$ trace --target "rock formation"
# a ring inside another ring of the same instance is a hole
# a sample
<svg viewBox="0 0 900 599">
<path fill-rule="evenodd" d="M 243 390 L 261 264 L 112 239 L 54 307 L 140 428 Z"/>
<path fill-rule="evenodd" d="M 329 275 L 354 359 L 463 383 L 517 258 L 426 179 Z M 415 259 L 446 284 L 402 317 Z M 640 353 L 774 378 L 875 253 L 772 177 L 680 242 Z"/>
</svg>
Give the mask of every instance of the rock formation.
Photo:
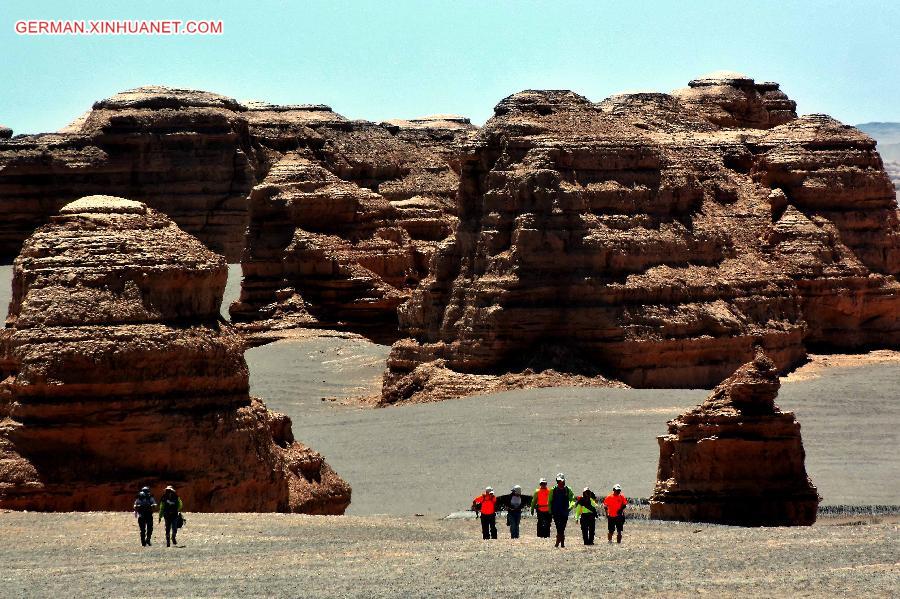
<svg viewBox="0 0 900 599">
<path fill-rule="evenodd" d="M 760 352 L 753 361 L 746 364 L 715 388 L 705 402 L 668 423 L 668 434 L 659 437 L 660 457 L 656 487 L 650 499 L 650 518 L 751 526 L 811 525 L 815 522 L 819 497 L 805 470 L 805 456 L 798 423 L 791 412 L 782 412 L 774 403 L 780 384 L 775 365 Z"/>
<path fill-rule="evenodd" d="M 242 338 L 218 316 L 227 273 L 225 261 L 176 226 L 169 218 L 139 202 L 104 196 L 91 196 L 69 204 L 27 240 L 14 268 L 13 295 L 7 325 L 0 338 L 0 451 L 0 508 L 39 510 L 127 510 L 139 486 L 175 484 L 189 511 L 282 511 L 341 514 L 350 502 L 350 489 L 314 451 L 294 441 L 288 417 L 267 410 L 261 401 L 248 395 L 248 375 Z"/>
<path fill-rule="evenodd" d="M 150 86 L 129 90 L 102 101 L 59 133 L 21 136 L 6 141 L 0 131 L 0 208 L 6 217 L 0 224 L 0 259 L 12 259 L 27 236 L 65 204 L 86 194 L 104 193 L 133 198 L 171 217 L 180 227 L 232 262 L 243 256 L 246 279 L 243 296 L 232 312 L 250 331 L 313 324 L 396 330 L 396 307 L 425 274 L 436 247 L 455 227 L 455 196 L 459 178 L 449 165 L 456 154 L 450 149 L 475 128 L 463 117 L 444 115 L 379 123 L 349 120 L 321 104 L 279 105 L 256 101 L 244 102 L 207 92 Z M 318 186 L 322 177 L 329 181 L 315 194 L 297 195 L 306 185 Z M 302 198 L 320 198 L 319 206 L 299 206 Z M 343 212 L 331 214 L 328 204 L 341 205 Z M 295 168 L 305 160 L 310 168 Z M 298 243 L 290 243 L 295 229 Z"/>
<path fill-rule="evenodd" d="M 688 82 L 690 87 L 676 91 L 671 94 L 686 107 L 693 109 L 715 124 L 725 127 L 768 128 L 785 123 L 797 118 L 796 103 L 781 91 L 778 83 L 771 82 L 757 83 L 751 78 L 740 73 L 725 71 L 718 71 Z"/>
<path fill-rule="evenodd" d="M 197 237 L 209 247 L 233 261 L 240 257 L 247 220 L 246 197 L 255 182 L 255 153 L 245 118 L 240 117 L 244 107 L 234 100 L 213 93 L 157 87 L 142 87 L 96 102 L 92 110 L 59 133 L 21 136 L 0 142 L 0 207 L 5 217 L 0 224 L 0 257 L 15 257 L 24 238 L 67 203 L 85 195 L 105 193 L 137 199 L 173 218 L 180 227 Z"/>
<path fill-rule="evenodd" d="M 491 374 L 549 367 L 561 372 L 603 374 L 638 387 L 712 387 L 752 357 L 754 344 L 762 345 L 780 370 L 801 362 L 809 345 L 840 350 L 900 344 L 900 285 L 896 279 L 900 229 L 891 186 L 871 138 L 824 116 L 795 117 L 794 104 L 773 83 L 759 84 L 744 76 L 719 73 L 693 81 L 688 91 L 617 95 L 596 104 L 569 91 L 524 91 L 499 102 L 494 115 L 461 150 L 457 232 L 441 244 L 429 274 L 399 311 L 400 331 L 408 337 L 394 344 L 384 378 L 383 399 L 390 404 L 428 387 L 418 366 L 437 361 L 454 372 Z"/>
<path fill-rule="evenodd" d="M 396 339 L 396 309 L 425 275 L 436 247 L 455 227 L 455 201 L 458 177 L 450 167 L 450 147 L 474 129 L 465 118 L 447 116 L 379 124 L 344 119 L 322 107 L 288 107 L 276 113 L 271 106 L 260 106 L 249 112 L 252 134 L 280 152 L 263 182 L 252 190 L 249 200 L 250 222 L 242 267 L 244 275 L 240 300 L 231 306 L 231 316 L 247 332 L 303 325 L 345 328 Z"/>
</svg>

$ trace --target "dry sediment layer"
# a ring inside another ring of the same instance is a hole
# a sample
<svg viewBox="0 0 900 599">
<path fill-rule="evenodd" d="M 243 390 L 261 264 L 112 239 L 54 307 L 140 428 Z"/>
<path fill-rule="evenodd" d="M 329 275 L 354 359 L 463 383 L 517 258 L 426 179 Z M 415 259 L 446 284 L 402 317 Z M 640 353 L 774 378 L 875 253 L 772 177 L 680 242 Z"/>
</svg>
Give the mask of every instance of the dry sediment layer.
<svg viewBox="0 0 900 599">
<path fill-rule="evenodd" d="M 717 386 L 704 403 L 669 422 L 667 435 L 658 437 L 660 456 L 656 487 L 650 499 L 650 518 L 754 526 L 810 525 L 815 523 L 819 497 L 805 470 L 805 455 L 798 423 L 791 412 L 782 412 L 774 403 L 780 384 L 774 364 L 761 351 L 753 361 L 741 367 L 730 377 Z"/>
<path fill-rule="evenodd" d="M 392 403 L 416 395 L 425 385 L 406 381 L 419 365 L 438 360 L 454 372 L 495 374 L 520 370 L 538 357 L 550 356 L 542 366 L 583 374 L 601 373 L 639 387 L 712 387 L 752 357 L 755 344 L 763 346 L 780 370 L 802 362 L 808 346 L 847 349 L 896 346 L 900 340 L 900 286 L 895 276 L 900 265 L 897 214 L 891 185 L 870 137 L 820 114 L 797 118 L 793 103 L 773 84 L 756 84 L 745 76 L 713 74 L 672 95 L 644 93 L 614 96 L 597 104 L 569 91 L 525 91 L 504 99 L 459 157 L 458 226 L 455 235 L 442 244 L 427 277 L 399 310 L 401 332 L 410 338 L 395 343 L 384 379 L 383 402 Z"/>
<path fill-rule="evenodd" d="M 0 369 L 5 380 L 0 383 L 0 507 L 33 510 L 126 510 L 140 486 L 174 484 L 190 511 L 284 511 L 342 514 L 350 500 L 350 487 L 333 472 L 321 455 L 293 440 L 290 420 L 248 395 L 248 375 L 242 338 L 218 316 L 227 273 L 225 261 L 176 226 L 170 219 L 138 202 L 105 196 L 90 196 L 69 204 L 27 240 L 14 268 L 13 295 L 6 329 L 0 335 Z"/>
</svg>

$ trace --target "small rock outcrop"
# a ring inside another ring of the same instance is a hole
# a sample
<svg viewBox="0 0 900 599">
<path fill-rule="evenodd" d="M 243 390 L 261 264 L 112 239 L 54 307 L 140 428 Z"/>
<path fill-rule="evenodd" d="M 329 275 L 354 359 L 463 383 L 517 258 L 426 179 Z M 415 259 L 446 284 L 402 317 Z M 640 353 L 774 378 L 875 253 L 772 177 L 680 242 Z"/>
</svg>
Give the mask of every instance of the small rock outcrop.
<svg viewBox="0 0 900 599">
<path fill-rule="evenodd" d="M 179 229 L 169 218 L 137 201 L 93 195 L 68 204 L 27 240 L 14 266 L 13 296 L 5 329 L 0 338 L 0 508 L 49 511 L 127 509 L 138 487 L 175 484 L 190 511 L 287 511 L 320 514 L 342 514 L 350 501 L 350 488 L 324 461 L 321 455 L 293 440 L 290 420 L 250 396 L 243 340 L 218 316 L 227 273 L 225 260 Z"/>
<path fill-rule="evenodd" d="M 724 127 L 753 128 L 765 129 L 786 123 L 797 118 L 796 103 L 781 91 L 778 83 L 770 82 L 757 83 L 751 78 L 740 73 L 725 71 L 717 71 L 690 81 L 689 88 L 674 91 L 672 95 L 685 106 L 696 111 L 715 124 Z"/>
<path fill-rule="evenodd" d="M 753 361 L 741 367 L 731 376 L 716 387 L 704 403 L 669 422 L 667 435 L 659 437 L 660 457 L 656 487 L 650 499 L 650 518 L 749 526 L 779 526 L 810 525 L 815 522 L 820 498 L 805 469 L 805 457 L 799 425 L 792 412 L 783 412 L 774 404 L 780 384 L 775 365 L 762 352 Z"/>
<path fill-rule="evenodd" d="M 824 116 L 796 117 L 794 104 L 771 83 L 759 84 L 740 74 L 720 74 L 692 81 L 690 92 L 617 94 L 597 104 L 571 91 L 527 90 L 500 101 L 491 120 L 460 148 L 457 231 L 439 246 L 429 273 L 398 311 L 402 338 L 393 345 L 384 379 L 383 402 L 395 404 L 434 387 L 422 378 L 440 368 L 419 369 L 430 362 L 459 373 L 492 375 L 546 369 L 577 375 L 598 374 L 638 387 L 712 387 L 753 356 L 753 346 L 762 345 L 780 370 L 800 363 L 810 346 L 826 350 L 900 346 L 900 284 L 896 278 L 900 229 L 892 187 L 870 137 Z"/>
</svg>

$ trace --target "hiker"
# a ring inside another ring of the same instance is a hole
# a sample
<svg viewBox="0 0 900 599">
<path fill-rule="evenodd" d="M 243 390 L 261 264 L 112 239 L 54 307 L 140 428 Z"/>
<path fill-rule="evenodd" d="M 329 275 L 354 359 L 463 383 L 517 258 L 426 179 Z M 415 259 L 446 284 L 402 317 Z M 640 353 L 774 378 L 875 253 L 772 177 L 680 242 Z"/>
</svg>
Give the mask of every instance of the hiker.
<svg viewBox="0 0 900 599">
<path fill-rule="evenodd" d="M 176 534 L 181 520 L 180 516 L 183 506 L 182 501 L 177 494 L 174 488 L 170 485 L 166 487 L 159 504 L 159 520 L 165 519 L 165 530 L 167 547 L 171 546 L 170 544 L 177 546 Z"/>
<path fill-rule="evenodd" d="M 585 487 L 581 496 L 577 497 L 575 503 L 575 518 L 576 522 L 580 522 L 584 545 L 593 545 L 594 543 L 596 522 L 599 506 L 596 495 L 591 491 L 589 487 Z"/>
<path fill-rule="evenodd" d="M 526 501 L 521 492 L 521 486 L 514 485 L 509 494 L 498 497 L 498 506 L 502 509 L 506 508 L 507 512 L 506 523 L 510 530 L 511 539 L 519 539 L 519 528 L 523 508 L 526 506 Z"/>
<path fill-rule="evenodd" d="M 487 486 L 484 493 L 473 500 L 471 509 L 480 515 L 483 539 L 497 539 L 496 516 L 497 498 L 492 487 Z"/>
<path fill-rule="evenodd" d="M 549 502 L 549 496 L 550 492 L 545 478 L 541 478 L 539 482 L 539 486 L 533 494 L 530 507 L 530 511 L 533 516 L 537 511 L 537 538 L 549 538 L 550 534 L 551 516 Z"/>
<path fill-rule="evenodd" d="M 141 542 L 142 546 L 151 546 L 151 539 L 153 531 L 153 526 L 152 517 L 157 506 L 156 500 L 152 495 L 149 487 L 144 486 L 139 492 L 134 502 L 133 509 L 139 525 Z"/>
<path fill-rule="evenodd" d="M 550 490 L 549 499 L 550 509 L 557 533 L 555 547 L 560 547 L 565 548 L 565 529 L 567 524 L 569 513 L 573 506 L 575 497 L 573 491 L 565 484 L 565 474 L 559 473 L 556 478 L 557 486 Z"/>
<path fill-rule="evenodd" d="M 617 543 L 621 543 L 625 516 L 624 511 L 627 504 L 627 500 L 625 496 L 621 494 L 621 486 L 615 483 L 612 493 L 605 497 L 603 501 L 604 509 L 607 517 L 608 527 L 608 543 L 612 543 L 612 535 L 615 530 L 617 533 Z"/>
</svg>

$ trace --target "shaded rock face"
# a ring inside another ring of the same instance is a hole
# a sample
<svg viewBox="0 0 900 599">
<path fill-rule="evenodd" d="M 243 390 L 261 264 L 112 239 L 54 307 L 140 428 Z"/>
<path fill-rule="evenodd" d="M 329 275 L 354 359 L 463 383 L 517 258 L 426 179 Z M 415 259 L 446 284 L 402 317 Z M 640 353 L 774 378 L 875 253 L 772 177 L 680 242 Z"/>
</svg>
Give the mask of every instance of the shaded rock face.
<svg viewBox="0 0 900 599">
<path fill-rule="evenodd" d="M 285 107 L 276 113 L 272 106 L 262 105 L 248 113 L 252 135 L 266 142 L 271 169 L 249 197 L 250 221 L 242 267 L 244 275 L 240 299 L 229 308 L 233 319 L 246 332 L 302 325 L 347 328 L 396 340 L 398 307 L 426 274 L 437 245 L 450 235 L 455 225 L 455 199 L 459 178 L 451 168 L 451 148 L 474 129 L 466 118 L 445 116 L 377 124 L 364 121 L 349 121 L 321 107 Z"/>
<path fill-rule="evenodd" d="M 282 511 L 340 514 L 350 502 L 350 489 L 314 451 L 293 440 L 289 418 L 268 410 L 261 401 L 248 395 L 248 374 L 241 337 L 218 317 L 227 273 L 225 260 L 179 229 L 169 218 L 139 202 L 94 195 L 69 204 L 27 240 L 14 268 L 13 295 L 6 329 L 0 335 L 0 502 L 2 508 L 38 510 L 126 510 L 139 487 L 174 484 L 190 511 Z"/>
<path fill-rule="evenodd" d="M 405 383 L 420 364 L 441 360 L 442 366 L 459 372 L 497 374 L 526 368 L 535 355 L 578 356 L 542 365 L 563 372 L 584 373 L 583 365 L 638 387 L 712 387 L 752 357 L 754 344 L 763 346 L 780 370 L 802 361 L 808 345 L 842 349 L 896 346 L 900 340 L 900 287 L 895 276 L 898 226 L 896 208 L 887 206 L 893 193 L 870 138 L 824 117 L 742 117 L 722 126 L 707 110 L 676 95 L 649 93 L 618 95 L 597 104 L 569 91 L 525 91 L 500 101 L 494 116 L 461 151 L 457 233 L 442 243 L 427 277 L 399 309 L 401 332 L 409 337 L 393 345 L 384 379 L 384 402 L 406 400 L 407 390 L 427 387 Z M 727 83 L 701 84 L 697 88 L 730 86 L 756 98 L 761 89 L 752 80 L 735 77 Z"/>
<path fill-rule="evenodd" d="M 241 115 L 244 108 L 234 100 L 206 92 L 143 86 L 95 103 L 94 108 L 60 133 L 22 136 L 0 142 L 0 206 L 5 216 L 0 226 L 0 256 L 15 257 L 24 238 L 68 202 L 88 194 L 110 194 L 137 199 L 173 218 L 180 227 L 199 238 L 206 246 L 234 261 L 240 257 L 247 220 L 246 197 L 255 182 L 256 157 L 246 121 Z"/>
<path fill-rule="evenodd" d="M 774 363 L 760 352 L 753 361 L 740 367 L 735 373 L 716 387 L 704 403 L 668 423 L 668 434 L 659 437 L 660 457 L 656 486 L 650 500 L 651 518 L 750 526 L 776 526 L 809 525 L 814 524 L 820 498 L 805 470 L 805 455 L 798 423 L 791 412 L 782 412 L 774 403 L 780 384 Z"/>
</svg>

